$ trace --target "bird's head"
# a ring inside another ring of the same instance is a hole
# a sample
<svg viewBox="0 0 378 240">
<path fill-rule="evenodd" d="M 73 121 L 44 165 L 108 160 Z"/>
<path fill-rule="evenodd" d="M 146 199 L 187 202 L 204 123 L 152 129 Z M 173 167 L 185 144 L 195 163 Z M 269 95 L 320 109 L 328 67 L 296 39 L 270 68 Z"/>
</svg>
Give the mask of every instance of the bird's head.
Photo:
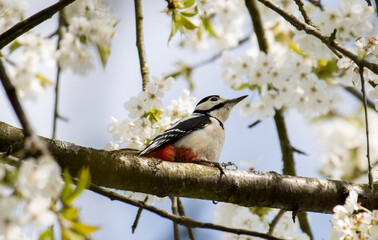
<svg viewBox="0 0 378 240">
<path fill-rule="evenodd" d="M 193 113 L 198 113 L 207 114 L 216 118 L 222 122 L 223 124 L 228 118 L 232 108 L 239 102 L 248 96 L 249 95 L 247 95 L 232 99 L 226 99 L 217 95 L 212 95 L 202 99 L 196 106 Z"/>
</svg>

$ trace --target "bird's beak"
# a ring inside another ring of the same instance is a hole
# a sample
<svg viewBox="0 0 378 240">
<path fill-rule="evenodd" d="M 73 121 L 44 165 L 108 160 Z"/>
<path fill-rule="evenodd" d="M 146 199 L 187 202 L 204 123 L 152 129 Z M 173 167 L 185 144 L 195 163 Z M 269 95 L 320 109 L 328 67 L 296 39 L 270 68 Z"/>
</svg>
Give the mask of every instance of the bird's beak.
<svg viewBox="0 0 378 240">
<path fill-rule="evenodd" d="M 240 102 L 241 101 L 249 95 L 244 95 L 246 96 L 237 97 L 239 98 L 230 99 L 227 101 L 229 105 L 230 104 L 233 106 Z"/>
</svg>

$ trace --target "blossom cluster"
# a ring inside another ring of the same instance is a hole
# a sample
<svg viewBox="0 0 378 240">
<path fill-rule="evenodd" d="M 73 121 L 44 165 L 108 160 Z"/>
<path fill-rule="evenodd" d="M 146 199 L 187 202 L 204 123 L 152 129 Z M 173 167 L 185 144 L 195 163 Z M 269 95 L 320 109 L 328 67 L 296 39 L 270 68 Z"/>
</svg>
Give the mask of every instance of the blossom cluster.
<svg viewBox="0 0 378 240">
<path fill-rule="evenodd" d="M 356 47 L 356 53 L 361 57 L 373 63 L 378 63 L 378 41 L 375 37 L 367 39 L 363 37 L 359 37 L 361 38 L 356 39 L 355 43 Z M 347 85 L 351 83 L 356 86 L 359 86 L 361 82 L 360 72 L 360 68 L 350 59 L 346 57 L 342 57 L 338 62 L 338 67 L 341 69 L 345 69 L 347 72 L 345 79 L 343 83 Z M 370 84 L 366 84 L 369 90 L 373 87 L 373 89 L 369 91 L 369 96 L 374 100 L 378 100 L 378 75 L 374 73 L 370 70 L 364 67 L 363 73 L 364 81 Z M 375 102 L 375 107 L 378 112 L 378 101 Z"/>
<path fill-rule="evenodd" d="M 182 41 L 180 45 L 195 49 L 205 49 L 209 47 L 209 39 L 213 40 L 214 46 L 221 50 L 237 46 L 239 41 L 245 36 L 243 32 L 243 24 L 245 20 L 247 10 L 243 0 L 229 0 L 227 1 L 197 1 L 197 5 L 200 13 L 190 19 L 199 27 L 202 19 L 209 19 L 206 25 L 210 23 L 212 27 L 211 31 L 206 31 L 200 27 L 197 31 L 188 31 Z"/>
<path fill-rule="evenodd" d="M 11 43 L 7 49 L 3 52 L 6 57 L 6 67 L 11 80 L 15 87 L 20 98 L 29 99 L 35 99 L 45 86 L 54 84 L 51 80 L 51 70 L 55 67 L 57 61 L 62 71 L 71 67 L 75 73 L 86 74 L 93 66 L 93 54 L 90 47 L 95 46 L 102 62 L 105 67 L 110 51 L 110 39 L 115 36 L 115 27 L 117 22 L 105 2 L 101 0 L 92 1 L 84 0 L 79 0 L 64 9 L 64 20 L 62 23 L 61 39 L 58 49 L 55 38 L 42 36 L 34 31 L 30 31 L 24 34 Z M 11 1 L 7 0 L 0 0 L 0 33 L 4 32 L 21 20 L 24 17 L 27 5 L 24 1 L 16 0 Z"/>
<path fill-rule="evenodd" d="M 170 90 L 174 80 L 172 77 L 166 78 L 162 75 L 161 77 L 152 76 L 146 87 L 146 91 L 141 92 L 136 96 L 125 102 L 124 107 L 129 113 L 129 118 L 121 121 L 113 117 L 112 122 L 108 126 L 108 130 L 113 136 L 113 141 L 108 144 L 105 149 L 110 150 L 119 149 L 122 144 L 126 144 L 130 148 L 141 149 L 146 145 L 158 134 L 167 128 L 173 123 L 182 118 L 185 117 L 193 111 L 194 107 L 195 98 L 190 96 L 190 92 L 188 90 L 184 90 L 178 100 L 172 100 L 165 110 L 162 109 L 163 104 L 162 99 L 164 96 L 164 92 Z"/>
<path fill-rule="evenodd" d="M 31 228 L 38 233 L 50 226 L 54 225 L 57 219 L 57 215 L 52 208 L 59 197 L 63 187 L 64 183 L 61 177 L 61 169 L 52 157 L 42 156 L 37 159 L 31 158 L 23 160 L 19 168 L 9 166 L 1 163 L 0 168 L 0 239 L 28 239 L 23 230 L 25 228 Z"/>
<path fill-rule="evenodd" d="M 337 117 L 337 116 L 320 121 L 316 121 L 314 126 L 318 136 L 319 141 L 325 149 L 325 152 L 322 157 L 322 165 L 320 171 L 320 173 L 327 177 L 334 179 L 341 179 L 347 181 L 352 181 L 358 179 L 361 175 L 365 176 L 368 169 L 366 154 L 366 138 L 364 128 L 364 117 L 362 113 L 360 116 L 354 117 Z M 370 137 L 370 155 L 372 167 L 378 164 L 378 128 L 377 124 L 370 124 Z M 372 111 L 369 111 L 369 122 L 374 123 L 378 122 L 378 117 L 376 113 Z M 378 178 L 378 167 L 373 167 L 373 174 L 377 180 Z"/>
<path fill-rule="evenodd" d="M 278 210 L 269 209 L 249 208 L 227 203 L 218 203 L 215 213 L 215 218 L 214 223 L 238 229 L 245 229 L 253 231 L 266 232 L 269 224 L 278 212 Z M 298 240 L 303 240 L 310 239 L 307 234 L 298 232 L 299 228 L 298 220 L 294 223 L 290 212 L 285 212 L 280 218 L 272 232 L 273 236 L 280 238 Z M 238 235 L 230 233 L 223 233 L 221 240 L 246 239 L 256 239 L 249 236 Z"/>
<path fill-rule="evenodd" d="M 348 198 L 346 200 L 344 205 L 337 205 L 333 210 L 334 214 L 331 220 L 332 225 L 332 229 L 329 234 L 329 238 L 332 240 L 341 240 L 350 239 L 369 240 L 378 239 L 378 210 L 371 211 L 361 206 L 358 202 L 358 194 L 354 191 L 350 191 Z"/>
<path fill-rule="evenodd" d="M 311 62 L 305 62 L 299 54 L 294 53 L 284 59 L 272 53 L 268 54 L 261 52 L 256 55 L 252 53 L 241 53 L 238 57 L 234 57 L 231 52 L 224 52 L 221 65 L 224 69 L 222 76 L 226 84 L 235 89 L 242 89 L 247 87 L 251 89 L 257 89 L 260 97 L 252 102 L 250 100 L 246 100 L 241 103 L 241 115 L 245 117 L 251 117 L 257 114 L 259 119 L 263 120 L 274 115 L 276 109 L 287 107 L 295 109 L 299 112 L 308 117 L 315 117 L 321 114 L 326 114 L 338 100 L 338 96 L 332 91 L 328 87 L 327 83 L 323 80 L 319 79 L 317 75 L 312 72 Z"/>
<path fill-rule="evenodd" d="M 1 0 L 0 3 L 0 34 L 1 34 L 7 30 L 21 20 L 27 7 L 27 3 L 23 1 L 7 0 Z"/>
<path fill-rule="evenodd" d="M 38 94 L 42 91 L 43 87 L 52 83 L 45 76 L 46 72 L 42 70 L 42 63 L 46 66 L 53 66 L 54 62 L 57 58 L 56 47 L 52 39 L 42 37 L 40 35 L 30 31 L 17 38 L 8 48 L 3 50 L 5 56 L 8 63 L 7 68 L 11 80 L 16 88 L 18 96 L 21 98 L 35 99 Z M 0 0 L 0 34 L 12 27 L 24 17 L 27 7 L 27 3 L 23 1 L 18 1 Z"/>
<path fill-rule="evenodd" d="M 110 8 L 104 0 L 78 0 L 67 7 L 64 11 L 64 18 L 68 26 L 63 29 L 62 39 L 59 44 L 59 66 L 63 69 L 71 68 L 75 72 L 83 75 L 93 67 L 93 55 L 90 46 L 95 46 L 100 55 L 103 65 L 106 65 L 106 61 L 110 51 L 110 41 L 115 35 L 115 28 L 117 24 L 117 21 L 115 17 L 111 12 Z"/>
</svg>

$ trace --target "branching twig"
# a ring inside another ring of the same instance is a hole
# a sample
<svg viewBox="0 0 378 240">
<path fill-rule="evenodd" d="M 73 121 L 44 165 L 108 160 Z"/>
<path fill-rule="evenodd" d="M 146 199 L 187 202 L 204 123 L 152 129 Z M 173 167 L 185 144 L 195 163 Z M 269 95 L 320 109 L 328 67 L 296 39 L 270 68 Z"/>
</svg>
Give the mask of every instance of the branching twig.
<svg viewBox="0 0 378 240">
<path fill-rule="evenodd" d="M 269 227 L 269 229 L 268 234 L 271 235 L 273 234 L 274 229 L 279 221 L 281 217 L 282 217 L 285 212 L 285 211 L 281 209 L 272 221 Z"/>
<path fill-rule="evenodd" d="M 222 56 L 222 52 L 219 52 L 208 58 L 193 64 L 186 67 L 187 70 L 191 72 L 197 68 L 202 67 L 213 62 Z M 232 48 L 231 49 L 231 50 L 237 48 L 241 46 L 249 40 L 249 36 L 247 36 L 238 41 L 238 45 Z M 181 74 L 182 74 L 182 70 L 179 71 L 168 74 L 167 73 L 167 77 L 175 77 Z"/>
<path fill-rule="evenodd" d="M 361 81 L 361 89 L 363 96 L 363 101 L 365 120 L 366 137 L 367 151 L 366 155 L 368 162 L 368 179 L 370 188 L 373 189 L 373 181 L 372 168 L 370 158 L 370 150 L 369 133 L 368 116 L 367 103 L 367 99 L 365 89 L 365 82 L 363 74 L 364 68 L 365 67 L 361 66 L 360 65 L 359 70 Z"/>
<path fill-rule="evenodd" d="M 53 124 L 52 139 L 55 139 L 56 137 L 57 125 L 57 121 L 60 115 L 58 111 L 59 97 L 59 90 L 61 74 L 61 68 L 58 62 L 57 67 L 56 77 L 55 90 L 55 98 L 54 107 Z M 63 27 L 66 23 L 63 10 L 59 13 L 59 23 L 57 31 L 58 36 L 57 45 L 57 49 L 58 51 L 60 47 L 60 43 L 62 39 L 63 29 L 62 30 Z"/>
<path fill-rule="evenodd" d="M 304 19 L 307 24 L 312 26 L 316 28 L 317 28 L 313 23 L 311 20 L 311 19 L 308 14 L 304 7 L 304 3 L 303 0 L 294 0 L 298 7 L 298 8 L 302 15 Z"/>
<path fill-rule="evenodd" d="M 363 94 L 355 88 L 353 87 L 344 87 L 345 90 L 357 98 L 362 102 L 366 101 L 364 99 L 364 98 Z M 375 108 L 375 103 L 370 99 L 366 96 L 367 106 L 373 110 L 374 111 L 378 111 Z"/>
<path fill-rule="evenodd" d="M 325 44 L 332 50 L 336 50 L 347 57 L 354 61 L 358 66 L 365 67 L 369 69 L 378 75 L 378 64 L 373 63 L 366 60 L 353 53 L 337 43 L 336 41 L 331 41 L 332 39 L 328 36 L 321 32 L 315 28 L 301 21 L 293 15 L 289 13 L 269 0 L 257 0 L 280 15 L 295 27 L 299 30 L 302 30 L 309 34 L 314 36 L 320 40 Z"/>
<path fill-rule="evenodd" d="M 308 0 L 310 3 L 319 8 L 323 11 L 324 9 L 323 4 L 322 6 L 321 0 Z"/>
<path fill-rule="evenodd" d="M 76 0 L 62 0 L 44 9 L 30 17 L 18 23 L 0 35 L 0 49 L 1 49 L 21 35 L 30 30 L 36 26 L 50 18 L 56 13 L 71 3 L 75 1 Z"/>
<path fill-rule="evenodd" d="M 140 218 L 142 213 L 143 209 L 142 207 L 139 207 L 138 211 L 132 226 L 132 233 L 134 233 L 138 225 L 139 221 Z M 148 195 L 147 195 L 144 200 L 145 203 L 147 203 L 148 199 Z"/>
<path fill-rule="evenodd" d="M 177 199 L 178 211 L 181 217 L 185 217 L 186 216 L 184 206 L 180 198 L 178 196 Z M 191 240 L 195 240 L 195 239 L 192 228 L 188 227 L 187 227 L 189 238 Z"/>
<path fill-rule="evenodd" d="M 142 5 L 141 0 L 135 0 L 135 10 L 136 30 L 136 44 L 138 51 L 140 65 L 140 69 L 142 78 L 142 85 L 143 91 L 145 90 L 146 86 L 149 81 L 149 68 L 148 68 L 146 56 L 144 44 L 143 29 L 143 16 Z"/>
<path fill-rule="evenodd" d="M 23 128 L 23 130 L 25 138 L 32 136 L 34 133 L 32 128 L 27 118 L 19 100 L 17 96 L 16 90 L 8 76 L 6 72 L 5 67 L 3 63 L 3 61 L 0 57 L 0 78 L 9 100 L 10 101 L 17 116 Z"/>
<path fill-rule="evenodd" d="M 170 197 L 171 201 L 172 214 L 174 215 L 178 215 L 177 204 L 177 197 Z M 179 240 L 180 238 L 179 232 L 179 228 L 177 223 L 173 221 L 174 236 L 174 240 Z"/>
<path fill-rule="evenodd" d="M 263 238 L 263 239 L 278 240 L 282 240 L 281 238 L 270 236 L 267 234 L 262 233 L 243 229 L 237 229 L 205 222 L 201 222 L 195 221 L 187 217 L 183 217 L 171 214 L 166 211 L 147 204 L 143 201 L 135 200 L 124 196 L 93 184 L 92 183 L 89 189 L 93 191 L 109 198 L 112 200 L 117 200 L 134 206 L 141 207 L 162 217 L 169 219 L 178 224 L 194 228 L 201 228 L 217 230 L 236 234 L 241 235 L 245 235 Z"/>
</svg>

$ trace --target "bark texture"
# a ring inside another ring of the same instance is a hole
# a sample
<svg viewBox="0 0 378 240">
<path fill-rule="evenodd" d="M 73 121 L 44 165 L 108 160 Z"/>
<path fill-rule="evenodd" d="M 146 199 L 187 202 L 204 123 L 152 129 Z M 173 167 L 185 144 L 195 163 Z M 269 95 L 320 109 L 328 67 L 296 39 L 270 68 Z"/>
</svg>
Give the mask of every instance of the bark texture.
<svg viewBox="0 0 378 240">
<path fill-rule="evenodd" d="M 185 163 L 174 163 L 166 162 L 155 159 L 141 158 L 137 156 L 136 152 L 131 150 L 107 151 L 84 147 L 67 142 L 43 138 L 52 154 L 63 168 L 68 168 L 74 176 L 82 166 L 89 166 L 92 177 L 92 182 L 97 185 L 116 189 L 134 191 L 153 194 L 159 196 L 175 196 L 227 202 L 249 207 L 269 207 L 295 211 L 308 211 L 324 213 L 331 213 L 334 206 L 338 204 L 343 204 L 350 190 L 355 190 L 359 195 L 359 202 L 368 209 L 378 209 L 378 191 L 371 190 L 367 184 L 355 184 L 339 181 L 323 179 L 288 176 L 272 172 L 265 173 L 261 172 L 249 172 L 237 170 L 225 170 L 226 177 L 220 178 L 219 170 L 215 168 Z M 23 131 L 0 121 L 0 152 L 15 152 L 23 148 Z M 378 189 L 378 184 L 374 184 L 374 189 Z"/>
</svg>

